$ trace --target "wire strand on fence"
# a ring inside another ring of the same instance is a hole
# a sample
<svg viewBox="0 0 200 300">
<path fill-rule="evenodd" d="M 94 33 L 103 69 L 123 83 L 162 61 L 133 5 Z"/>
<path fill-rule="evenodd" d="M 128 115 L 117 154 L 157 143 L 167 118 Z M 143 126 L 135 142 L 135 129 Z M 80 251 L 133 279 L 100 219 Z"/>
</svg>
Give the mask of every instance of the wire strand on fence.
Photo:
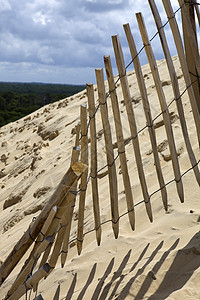
<svg viewBox="0 0 200 300">
<path fill-rule="evenodd" d="M 178 98 L 174 98 L 170 101 L 165 110 L 160 112 L 152 121 L 152 124 L 150 125 L 147 124 L 138 131 L 136 136 L 135 137 L 131 137 L 123 144 L 126 146 L 133 140 L 137 138 L 139 134 L 145 130 L 146 128 L 154 126 L 155 121 L 164 113 L 167 111 L 172 104 L 172 103 L 176 101 L 180 101 L 182 97 L 192 85 L 198 81 L 198 76 L 195 77 L 197 77 L 191 84 L 187 86 L 184 90 L 179 96 Z M 111 166 L 113 165 L 110 165 L 106 164 L 98 170 L 96 175 L 95 178 L 98 176 L 98 172 L 99 173 L 106 168 Z M 119 158 L 120 152 L 118 152 L 114 159 L 113 163 Z M 92 177 L 91 174 L 89 174 L 87 182 L 87 186 Z M 76 195 L 80 193 L 81 189 L 72 192 L 76 194 Z"/>
<path fill-rule="evenodd" d="M 172 17 L 168 18 L 168 19 L 158 30 L 152 37 L 150 40 L 151 43 L 159 33 L 160 29 L 164 29 L 171 19 L 175 17 L 177 13 L 181 10 L 184 5 L 200 5 L 200 3 L 189 2 L 185 3 L 177 9 L 174 13 Z M 99 103 L 96 108 L 93 116 L 89 118 L 87 126 L 87 134 L 90 124 L 90 120 L 95 117 L 101 105 L 105 105 L 107 102 L 107 100 L 111 94 L 113 92 L 117 89 L 117 85 L 121 78 L 118 74 L 118 78 L 115 82 L 115 87 L 114 91 L 109 90 L 106 96 L 105 103 L 101 104 Z M 130 141 L 136 138 L 143 131 L 150 126 L 150 127 L 154 126 L 155 120 L 159 118 L 165 111 L 160 112 L 152 121 L 152 125 L 147 125 L 140 129 L 135 137 L 131 137 L 125 142 L 125 146 L 129 144 Z M 28 291 L 26 285 L 27 279 L 28 281 L 29 276 L 32 276 L 33 270 L 39 258 L 46 250 L 50 246 L 48 245 L 41 253 L 39 257 L 35 258 L 30 273 L 26 278 L 24 284 L 26 288 L 26 294 L 25 296 L 28 300 Z M 173 98 L 167 106 L 167 110 L 174 101 L 179 101 L 189 88 L 198 80 L 199 80 L 199 76 L 192 74 L 194 76 L 198 78 L 188 86 L 184 90 L 177 99 Z M 119 220 L 133 210 L 138 206 L 143 203 L 144 203 L 144 199 L 134 204 L 133 209 L 127 211 L 120 215 L 118 219 L 115 223 L 119 222 Z M 165 187 L 172 183 L 178 181 L 174 178 L 166 183 L 164 186 L 156 190 L 149 195 L 149 201 L 151 197 L 160 191 Z M 133 62 L 141 53 L 147 45 L 143 45 L 143 47 L 138 51 L 136 56 L 129 62 L 125 68 L 126 71 Z M 200 159 L 197 163 L 185 171 L 181 176 L 179 180 L 198 165 L 200 164 Z M 83 234 L 83 237 L 97 230 L 99 228 L 93 228 Z M 111 219 L 101 222 L 100 226 L 104 225 L 111 222 L 115 222 Z M 59 229 L 54 232 L 53 235 L 56 235 L 65 225 L 60 224 Z M 108 164 L 97 170 L 97 174 L 105 168 L 110 166 Z M 121 153 L 119 151 L 114 159 L 113 163 L 115 162 Z M 78 240 L 74 238 L 69 241 L 69 245 Z M 89 174 L 86 187 L 92 177 L 91 174 Z M 82 190 L 80 189 L 77 191 L 71 191 L 76 194 L 77 194 Z M 84 135 L 81 134 L 79 141 L 81 140 Z M 45 240 L 43 235 L 43 239 L 39 242 L 41 243 Z M 32 240 L 32 238 L 29 231 L 30 236 Z M 125 72 L 124 76 L 127 74 Z M 60 254 L 63 252 L 61 250 Z"/>
<path fill-rule="evenodd" d="M 200 3 L 186 2 L 188 3 L 183 2 L 185 3 L 183 4 L 176 10 L 175 11 L 172 17 L 168 17 L 168 19 L 157 31 L 152 37 L 150 40 L 151 43 L 159 33 L 160 29 L 164 29 L 169 22 L 169 21 L 175 17 L 177 13 L 181 10 L 184 5 L 192 5 L 190 4 L 196 5 L 200 5 Z M 100 107 L 100 105 L 105 105 L 107 101 L 107 100 L 110 95 L 112 91 L 109 90 L 106 97 L 105 102 L 105 103 L 99 103 L 96 108 L 94 115 L 91 117 L 89 117 L 89 120 L 87 126 L 87 133 L 90 125 L 90 119 L 94 118 Z M 134 58 L 126 65 L 125 70 L 127 70 L 133 62 L 141 53 L 145 48 L 145 47 L 149 45 L 143 45 L 140 50 L 139 50 Z M 117 89 L 117 84 L 122 76 L 118 75 L 118 77 L 116 81 L 115 82 L 115 87 L 114 91 Z M 79 141 L 82 139 L 82 135 L 81 134 Z M 127 74 L 125 73 L 123 76 L 124 76 Z"/>
<path fill-rule="evenodd" d="M 166 110 L 161 112 L 152 120 L 152 124 L 150 126 L 146 125 L 138 131 L 136 136 L 134 137 L 130 137 L 125 143 L 125 147 L 131 141 L 137 138 L 139 134 L 147 128 L 153 126 L 155 120 L 159 118 L 170 106 L 174 101 L 178 101 L 193 84 L 198 81 L 199 77 L 199 76 L 194 74 L 194 75 L 197 79 L 195 80 L 188 86 L 185 89 L 176 100 L 174 97 L 171 101 L 167 106 Z M 117 84 L 120 80 L 121 76 L 119 74 L 118 77 L 116 81 L 115 82 L 115 89 L 111 91 L 110 89 L 106 95 L 106 98 L 104 103 L 99 103 L 96 108 L 94 115 L 91 117 L 89 117 L 89 120 L 87 126 L 87 135 L 90 124 L 90 120 L 95 117 L 101 105 L 105 105 L 112 92 L 114 92 L 117 88 Z M 170 19 L 174 18 L 179 11 L 181 10 L 184 5 L 194 4 L 195 5 L 200 5 L 200 3 L 187 2 L 187 3 L 184 2 L 174 13 L 172 17 L 168 18 L 168 19 L 158 30 L 153 36 L 150 40 L 150 42 L 154 40 L 155 38 L 159 33 L 160 29 L 164 28 L 168 23 L 169 23 Z M 139 50 L 137 54 L 129 63 L 125 68 L 125 70 L 126 70 L 140 54 L 143 51 L 147 45 L 143 45 L 143 47 Z M 100 172 L 107 167 L 109 167 L 107 163 L 106 165 L 100 168 L 97 172 L 96 177 L 99 172 Z M 118 153 L 114 159 L 113 163 L 116 161 L 120 154 L 119 151 Z M 89 182 L 91 177 L 91 174 L 89 174 L 87 182 L 87 186 Z M 80 188 L 78 191 L 73 191 L 77 194 L 80 193 Z M 79 140 L 79 142 L 82 138 L 82 133 Z M 125 77 L 126 73 L 122 75 Z"/>
<path fill-rule="evenodd" d="M 200 5 L 200 3 L 196 2 L 185 2 L 185 5 L 198 5 L 196 6 Z"/>
<path fill-rule="evenodd" d="M 154 122 L 167 110 L 161 111 L 152 121 L 152 125 L 146 125 L 138 131 L 136 136 L 135 137 L 131 137 L 125 142 L 125 146 L 129 144 L 133 139 L 137 138 L 139 134 L 147 128 L 150 127 L 154 126 Z M 117 88 L 117 84 L 122 76 L 118 76 L 118 78 L 115 83 L 115 89 L 111 91 L 108 92 L 106 96 L 105 103 L 101 104 L 100 102 L 96 107 L 94 115 L 91 117 L 89 117 L 89 121 L 87 126 L 87 130 L 89 128 L 91 119 L 94 118 L 101 105 L 105 105 L 107 100 L 112 92 L 114 92 Z M 200 3 L 186 2 L 188 3 L 185 3 L 177 9 L 174 13 L 173 17 L 169 18 L 164 25 L 159 28 L 159 29 L 153 36 L 150 40 L 151 41 L 156 37 L 159 32 L 160 29 L 163 28 L 169 23 L 170 19 L 174 17 L 183 6 L 183 5 L 187 4 L 191 4 L 200 5 Z M 167 109 L 171 106 L 174 101 L 179 101 L 181 98 L 186 92 L 199 78 L 200 77 L 194 74 L 193 74 L 197 79 L 192 82 L 189 86 L 187 86 L 177 99 L 173 98 L 167 106 L 166 110 Z M 118 150 L 118 154 L 115 157 L 112 165 L 107 164 L 99 169 L 97 172 L 97 174 L 107 167 L 112 166 L 117 159 L 121 153 Z M 143 45 L 143 46 L 139 51 L 137 54 L 126 67 L 126 69 L 131 65 L 136 58 L 144 49 L 146 45 Z M 199 164 L 199 160 L 197 163 L 182 174 L 180 179 L 187 173 L 194 168 Z M 164 186 L 150 194 L 150 198 L 156 193 L 160 191 Z M 76 191 L 70 191 L 77 195 L 80 193 L 81 189 L 80 189 Z M 144 200 L 140 201 L 133 206 L 135 207 L 144 202 Z M 165 184 L 166 187 L 168 185 L 177 179 L 172 179 L 172 180 Z M 108 220 L 100 224 L 102 225 L 109 222 L 113 222 L 113 220 Z M 91 177 L 92 179 L 91 173 L 88 177 L 87 184 L 88 185 Z M 126 212 L 118 218 L 120 219 L 123 216 L 129 213 L 129 211 Z M 85 235 L 97 229 L 93 229 L 83 235 Z M 64 226 L 65 225 L 61 225 L 61 226 L 55 234 Z M 83 136 L 87 136 L 82 134 L 79 140 L 81 140 Z M 77 239 L 74 239 L 69 242 L 69 244 L 76 240 Z M 43 242 L 44 238 L 43 236 L 43 240 L 39 241 L 40 242 L 38 243 Z M 31 239 L 33 238 L 30 235 Z M 126 74 L 122 75 L 125 76 Z"/>
<path fill-rule="evenodd" d="M 135 208 L 136 207 L 143 203 L 144 203 L 144 199 L 134 204 L 132 209 L 125 212 L 119 216 L 118 220 L 114 222 L 112 219 L 109 219 L 101 223 L 100 226 L 104 225 L 111 222 L 111 223 L 115 223 L 115 224 L 119 222 L 119 220 L 130 212 L 134 210 Z M 40 257 L 47 249 L 50 246 L 48 245 L 40 254 L 38 258 L 37 256 L 34 260 L 33 265 L 30 272 L 26 278 L 25 282 L 24 283 L 26 286 L 26 283 L 30 276 L 32 276 L 33 270 L 37 262 L 37 261 Z M 152 196 L 159 192 L 165 187 L 172 183 L 178 181 L 174 178 L 166 183 L 164 186 L 156 190 L 149 195 L 149 200 L 150 200 Z M 180 178 L 179 181 L 182 178 L 193 169 L 200 164 L 200 159 L 197 163 L 182 173 Z M 83 234 L 83 238 L 84 237 L 90 233 L 91 233 L 97 230 L 99 228 L 94 228 L 90 230 L 89 230 Z M 64 225 L 60 224 L 60 227 L 56 230 L 54 232 L 52 235 L 52 236 L 57 234 L 62 228 L 66 226 L 67 225 Z M 78 238 L 74 238 L 69 241 L 69 245 L 78 240 L 76 239 Z M 41 244 L 44 241 L 40 241 Z M 59 255 L 63 252 L 62 250 Z M 50 267 L 52 268 L 51 265 Z"/>
<path fill-rule="evenodd" d="M 130 212 L 135 209 L 135 207 L 139 206 L 140 204 L 144 203 L 144 199 L 134 204 L 132 210 L 129 210 L 120 215 L 117 221 L 115 222 L 111 219 L 109 219 L 101 223 L 100 226 L 104 225 L 108 223 L 118 223 L 120 219 L 127 215 Z M 46 250 L 49 246 L 49 245 L 40 253 L 39 257 L 35 258 L 33 264 L 32 268 L 26 279 L 24 283 L 25 287 L 26 287 L 26 283 L 30 276 L 32 276 L 33 270 L 35 265 L 37 261 L 40 257 Z M 166 183 L 164 186 L 156 190 L 149 195 L 149 199 L 157 193 L 159 192 L 165 187 L 174 182 L 176 182 L 176 179 L 174 178 Z M 183 177 L 198 165 L 200 164 L 200 159 L 195 165 L 191 167 L 181 174 L 181 178 L 180 179 Z M 96 231 L 99 228 L 94 228 L 90 230 L 89 230 L 83 234 L 83 238 L 84 237 L 89 234 Z M 52 234 L 55 235 L 61 230 L 61 228 L 65 227 L 66 226 L 61 224 L 60 223 L 60 227 Z M 77 238 L 74 238 L 69 241 L 68 245 L 72 244 L 73 242 L 77 241 Z M 28 299 L 28 289 L 26 288 L 26 299 Z M 63 252 L 62 249 L 59 255 Z M 51 266 L 49 267 L 53 269 Z"/>
<path fill-rule="evenodd" d="M 118 220 L 114 223 L 119 222 L 119 220 L 133 210 L 139 205 L 143 203 L 144 203 L 144 199 L 134 204 L 132 210 L 127 211 L 120 215 L 118 219 Z M 176 180 L 175 178 L 169 181 L 162 187 L 156 190 L 149 195 L 149 199 L 150 198 L 154 195 L 160 191 L 165 187 L 174 182 L 176 182 Z M 200 164 L 200 160 L 198 160 L 198 162 L 194 165 L 181 174 L 181 175 L 180 179 L 186 175 L 189 172 L 193 169 Z M 84 237 L 90 233 L 95 231 L 97 229 L 95 228 L 84 233 Z M 100 225 L 103 225 L 107 223 L 112 222 L 113 224 L 113 222 L 112 218 L 101 223 Z M 77 238 L 73 238 L 73 239 L 69 241 L 69 245 L 75 241 L 77 240 Z"/>
</svg>

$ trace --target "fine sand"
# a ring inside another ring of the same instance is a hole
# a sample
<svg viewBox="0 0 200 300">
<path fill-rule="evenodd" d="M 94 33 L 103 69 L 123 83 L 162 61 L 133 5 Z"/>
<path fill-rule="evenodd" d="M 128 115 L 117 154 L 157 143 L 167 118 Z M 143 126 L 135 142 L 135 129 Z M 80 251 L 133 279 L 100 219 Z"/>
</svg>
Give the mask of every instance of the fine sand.
<svg viewBox="0 0 200 300">
<path fill-rule="evenodd" d="M 59 299 L 110 299 L 144 299 L 159 300 L 200 299 L 200 190 L 192 170 L 185 172 L 191 168 L 185 145 L 175 102 L 173 102 L 169 108 L 180 166 L 181 174 L 186 173 L 182 178 L 184 188 L 185 202 L 181 203 L 179 199 L 174 181 L 167 185 L 168 203 L 168 212 L 164 210 L 160 192 L 154 193 L 159 187 L 155 169 L 153 156 L 147 128 L 141 131 L 139 138 L 143 164 L 149 191 L 152 195 L 151 200 L 154 221 L 150 224 L 143 202 L 135 207 L 136 221 L 136 229 L 132 232 L 127 214 L 120 218 L 118 239 L 114 238 L 111 221 L 102 225 L 102 234 L 101 245 L 97 246 L 94 231 L 87 234 L 84 239 L 82 254 L 78 256 L 75 242 L 71 243 L 66 263 L 62 270 L 59 259 L 56 267 L 46 279 L 40 282 L 38 290 L 45 300 L 52 300 L 57 289 L 61 289 Z M 4 261 L 16 243 L 27 229 L 33 218 L 38 216 L 41 210 L 52 194 L 70 165 L 71 152 L 75 141 L 76 126 L 79 121 L 80 105 L 87 102 L 86 90 L 74 96 L 46 106 L 20 120 L 0 128 L 0 189 L 1 193 L 0 204 L 0 262 Z M 165 183 L 175 179 L 164 126 L 161 116 L 154 121 L 160 161 L 163 172 Z M 127 73 L 138 130 L 142 129 L 146 124 L 142 103 L 134 71 Z M 105 167 L 101 172 L 98 180 L 99 190 L 101 219 L 102 223 L 111 219 L 108 179 Z M 138 203 L 143 199 L 136 166 L 132 143 L 126 145 L 126 152 L 134 202 Z M 153 118 L 161 112 L 155 86 L 149 66 L 147 65 L 142 68 Z M 200 156 L 196 132 L 188 94 L 183 95 L 182 100 L 190 138 L 193 150 L 198 161 Z M 98 149 L 98 170 L 106 164 L 105 147 L 100 112 L 96 113 L 97 127 Z M 163 89 L 168 103 L 174 98 L 171 83 L 165 61 L 161 59 L 158 63 Z M 90 231 L 94 226 L 91 184 L 89 181 L 87 192 L 84 226 L 84 232 Z M 119 159 L 116 159 L 116 166 L 118 181 L 119 209 L 122 216 L 127 210 Z M 0 289 L 0 300 L 4 297 L 14 281 L 28 254 L 26 254 L 2 285 Z M 131 136 L 121 89 L 119 85 L 117 91 L 125 139 Z M 185 85 L 178 58 L 173 58 L 179 82 L 181 92 L 185 90 Z M 78 208 L 77 203 L 74 212 L 70 241 L 76 236 Z M 116 139 L 110 98 L 108 98 L 108 106 L 113 139 L 112 143 L 116 144 Z M 97 90 L 95 86 L 95 95 L 97 104 Z M 32 292 L 30 299 L 34 299 L 35 294 Z M 115 156 L 118 151 L 114 146 Z"/>
</svg>

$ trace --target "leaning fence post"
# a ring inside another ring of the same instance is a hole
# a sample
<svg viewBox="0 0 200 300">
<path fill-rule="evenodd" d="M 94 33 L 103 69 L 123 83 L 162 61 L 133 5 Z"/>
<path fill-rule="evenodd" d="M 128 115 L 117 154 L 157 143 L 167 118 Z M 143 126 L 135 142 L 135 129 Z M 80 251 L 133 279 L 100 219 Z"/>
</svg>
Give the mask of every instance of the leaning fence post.
<svg viewBox="0 0 200 300">
<path fill-rule="evenodd" d="M 111 210 L 112 218 L 112 225 L 115 237 L 116 238 L 118 237 L 119 229 L 119 221 L 118 198 L 118 189 L 116 169 L 113 150 L 111 130 L 109 121 L 108 114 L 106 99 L 105 87 L 104 82 L 103 69 L 95 69 L 96 76 L 97 82 L 98 92 L 102 122 L 103 126 L 105 142 L 106 152 L 107 157 L 108 171 L 110 191 Z"/>
<path fill-rule="evenodd" d="M 162 199 L 165 210 L 167 211 L 168 207 L 167 200 L 167 193 L 161 166 L 157 146 L 156 136 L 153 121 L 152 119 L 150 107 L 147 94 L 147 90 L 145 84 L 144 79 L 141 68 L 139 58 L 137 54 L 137 51 L 135 43 L 132 35 L 131 32 L 129 24 L 125 24 L 124 27 L 125 32 L 128 42 L 132 58 L 139 87 L 143 105 L 144 111 L 146 117 L 148 129 L 149 134 L 151 142 L 154 158 L 157 175 L 161 191 Z"/>
<path fill-rule="evenodd" d="M 153 219 L 150 200 L 146 181 L 142 162 L 142 158 L 141 156 L 139 143 L 137 129 L 134 112 L 133 110 L 131 98 L 128 83 L 123 55 L 118 35 L 114 35 L 116 36 L 112 36 L 112 40 L 116 59 L 118 69 L 120 78 L 121 85 L 125 103 L 128 118 L 131 134 L 133 146 L 137 167 L 139 177 L 143 194 L 145 204 L 147 213 L 149 218 L 152 223 Z"/>
<path fill-rule="evenodd" d="M 83 174 L 81 178 L 80 189 L 79 205 L 78 216 L 77 238 L 77 247 L 79 256 L 82 250 L 83 236 L 84 213 L 85 207 L 85 201 L 87 185 L 87 180 L 88 170 L 86 170 Z M 81 128 L 81 162 L 87 165 L 88 165 L 88 138 L 87 117 L 87 105 L 83 103 L 80 107 Z"/>
<path fill-rule="evenodd" d="M 53 268 L 54 268 L 57 262 L 60 252 L 61 248 L 63 244 L 67 228 L 67 226 L 71 225 L 70 221 L 68 220 L 72 219 L 73 212 L 72 211 L 75 204 L 75 202 L 76 194 L 72 193 L 77 190 L 77 181 L 74 183 L 70 189 L 70 192 L 65 195 L 63 195 L 63 200 L 59 208 L 62 212 L 60 223 L 62 227 L 60 228 L 55 241 L 53 250 L 51 256 L 49 260 L 49 265 Z M 77 162 L 79 157 L 80 151 L 80 150 L 79 146 L 75 146 L 72 151 L 71 164 L 71 165 Z M 76 144 L 78 144 L 77 137 L 78 136 L 79 138 L 79 123 L 77 127 Z M 63 263 L 61 259 L 61 266 L 63 266 Z"/>
<path fill-rule="evenodd" d="M 195 122 L 198 139 L 199 144 L 200 146 L 200 115 L 196 101 L 196 100 L 193 89 L 193 82 L 191 82 L 186 60 L 183 46 L 181 37 L 177 23 L 175 18 L 174 15 L 171 4 L 169 0 L 162 0 L 169 22 L 173 35 L 177 50 L 182 70 L 186 85 L 188 89 L 188 93 L 191 105 L 194 118 Z"/>
<path fill-rule="evenodd" d="M 196 27 L 194 9 L 194 4 L 192 4 L 193 0 L 192 1 L 184 0 L 178 0 L 179 3 L 182 8 L 181 9 L 182 21 L 183 33 L 185 49 L 185 53 L 189 72 L 190 74 L 191 82 L 195 81 L 193 85 L 193 88 L 199 112 L 200 114 L 200 62 L 199 51 L 196 32 Z"/>
<path fill-rule="evenodd" d="M 2 284 L 26 252 L 35 239 L 39 233 L 52 207 L 59 204 L 61 200 L 60 198 L 64 190 L 66 192 L 70 190 L 70 188 L 74 181 L 78 179 L 87 168 L 87 166 L 79 162 L 70 167 L 62 179 L 56 190 L 53 194 L 50 199 L 44 207 L 40 214 L 33 224 L 23 235 L 17 243 L 2 265 L 0 269 L 0 285 Z"/>
<path fill-rule="evenodd" d="M 72 221 L 75 204 L 76 198 L 76 194 L 77 186 L 78 182 L 77 181 L 72 185 L 71 192 L 69 195 L 70 199 L 70 205 L 67 214 L 66 226 L 64 235 L 63 239 L 63 243 L 61 253 L 61 266 L 63 269 L 67 257 L 69 240 L 71 228 Z M 78 161 L 80 152 L 79 140 L 80 132 L 80 121 L 77 126 L 76 135 L 75 146 L 72 151 L 71 164 L 72 165 L 76 162 Z M 78 152 L 79 154 L 76 153 Z"/>
<path fill-rule="evenodd" d="M 62 208 L 58 207 L 57 213 L 56 214 L 53 220 L 50 225 L 46 234 L 45 237 L 51 236 L 53 237 L 49 245 L 43 253 L 42 257 L 40 261 L 39 268 L 43 266 L 46 263 L 52 248 L 55 238 L 55 236 L 57 232 L 60 222 L 62 216 L 63 210 Z"/>
<path fill-rule="evenodd" d="M 48 274 L 50 270 L 50 267 L 47 263 L 43 266 L 28 279 L 24 284 L 20 285 L 16 291 L 9 297 L 9 300 L 13 300 L 20 299 L 28 290 L 32 289 L 33 286 L 38 284 L 41 279 L 48 275 Z"/>
<path fill-rule="evenodd" d="M 184 198 L 183 187 L 180 170 L 176 149 L 171 122 L 168 109 L 166 102 L 165 96 L 163 91 L 157 66 L 156 62 L 150 43 L 147 32 L 142 15 L 141 13 L 137 13 L 136 15 L 143 42 L 145 46 L 146 53 L 148 58 L 151 70 L 154 80 L 159 100 L 161 109 L 163 113 L 163 118 L 167 136 L 169 145 L 174 172 L 177 188 L 178 194 L 181 202 L 184 202 Z"/>
<path fill-rule="evenodd" d="M 171 79 L 174 95 L 179 116 L 181 127 L 187 150 L 192 166 L 196 166 L 193 169 L 196 179 L 199 185 L 200 185 L 200 174 L 196 159 L 191 145 L 188 132 L 182 103 L 180 93 L 179 87 L 178 80 L 173 63 L 170 53 L 165 34 L 161 19 L 159 15 L 159 13 L 154 0 L 148 0 L 154 17 L 157 28 L 159 33 L 160 39 L 168 68 Z"/>
<path fill-rule="evenodd" d="M 126 157 L 124 141 L 122 126 L 118 101 L 115 85 L 110 56 L 104 56 L 104 61 L 109 87 L 111 100 L 112 102 L 112 106 L 115 124 L 115 128 L 117 140 L 118 151 L 120 162 L 123 179 L 124 186 L 127 204 L 129 221 L 132 229 L 133 231 L 135 228 L 135 213 L 134 208 L 133 197 L 131 188 L 131 184 L 130 177 L 128 171 L 127 161 Z"/>
<path fill-rule="evenodd" d="M 86 87 L 87 91 L 88 103 L 89 114 L 90 120 L 90 130 L 91 150 L 91 179 L 92 189 L 93 205 L 94 217 L 96 233 L 97 244 L 100 245 L 101 239 L 101 227 L 100 216 L 99 195 L 98 191 L 97 170 L 97 143 L 96 132 L 95 111 L 94 92 L 94 88 L 92 84 L 87 84 Z"/>
<path fill-rule="evenodd" d="M 27 265 L 40 245 L 40 244 L 44 239 L 46 237 L 46 233 L 57 211 L 58 207 L 56 206 L 54 206 L 49 213 L 49 214 L 39 234 L 38 235 L 37 240 L 36 238 L 35 244 L 28 258 L 25 262 L 19 274 L 20 275 L 21 273 Z"/>
<path fill-rule="evenodd" d="M 27 264 L 21 272 L 15 281 L 12 285 L 10 289 L 7 294 L 5 299 L 9 298 L 18 288 L 24 281 L 25 283 L 26 278 L 30 276 L 32 267 L 35 266 L 36 263 L 42 252 L 47 248 L 53 237 L 51 236 L 49 236 L 42 242 L 33 255 Z"/>
</svg>

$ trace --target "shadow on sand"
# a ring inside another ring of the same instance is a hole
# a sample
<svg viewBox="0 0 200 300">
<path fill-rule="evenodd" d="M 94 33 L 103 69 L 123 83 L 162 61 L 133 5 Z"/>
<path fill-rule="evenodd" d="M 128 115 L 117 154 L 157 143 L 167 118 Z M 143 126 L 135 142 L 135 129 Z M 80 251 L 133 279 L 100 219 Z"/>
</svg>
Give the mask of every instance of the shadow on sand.
<svg viewBox="0 0 200 300">
<path fill-rule="evenodd" d="M 152 252 L 145 262 L 143 266 L 137 270 L 136 274 L 128 281 L 121 290 L 120 287 L 127 274 L 130 279 L 130 273 L 136 270 L 138 264 L 144 257 L 150 245 L 148 242 L 138 258 L 127 273 L 127 264 L 130 258 L 132 249 L 129 250 L 122 260 L 121 264 L 116 271 L 113 271 L 115 258 L 111 259 L 103 275 L 100 279 L 92 295 L 91 300 L 110 300 L 114 299 L 123 300 L 128 296 L 131 297 L 130 289 L 134 287 L 133 285 L 138 276 L 143 274 L 148 265 L 153 261 L 155 257 L 162 248 L 165 241 L 161 241 L 157 247 Z M 148 298 L 150 300 L 166 299 L 170 294 L 184 286 L 190 278 L 195 270 L 200 266 L 200 254 L 198 246 L 200 245 L 200 232 L 197 232 L 185 247 L 177 251 L 176 255 L 174 258 L 173 262 L 155 293 Z M 144 298 L 152 283 L 156 278 L 161 267 L 171 252 L 177 248 L 180 239 L 177 239 L 168 250 L 164 252 L 162 256 L 156 263 L 147 275 L 138 292 L 137 295 L 132 295 L 133 299 L 140 300 Z M 85 284 L 76 299 L 80 300 L 84 299 L 84 296 L 89 286 L 95 278 L 97 264 L 95 263 L 92 268 L 88 278 Z M 74 293 L 77 280 L 77 274 L 75 274 L 73 280 L 66 296 L 65 300 L 70 300 Z M 111 274 L 113 274 L 109 282 L 105 283 L 106 279 Z M 126 273 L 124 270 L 126 267 Z"/>
<path fill-rule="evenodd" d="M 149 297 L 149 300 L 161 299 L 165 299 L 172 293 L 177 290 L 181 289 L 187 282 L 191 277 L 195 270 L 200 267 L 200 231 L 193 236 L 193 237 L 186 246 L 178 251 L 173 261 L 162 282 L 156 291 L 153 295 Z M 142 295 L 145 288 L 144 283 L 140 290 Z M 159 268 L 159 261 L 155 267 L 155 273 Z M 150 284 L 147 284 L 147 288 L 148 286 Z"/>
<path fill-rule="evenodd" d="M 102 300 L 107 299 L 111 300 L 113 298 L 125 275 L 122 274 L 125 267 L 126 267 L 131 254 L 132 249 L 130 249 L 125 256 L 117 270 L 113 272 L 112 270 L 114 265 L 114 258 L 111 259 L 102 277 L 100 278 L 91 298 L 91 300 L 95 300 L 97 299 Z M 81 300 L 84 296 L 89 286 L 92 282 L 94 278 L 97 264 L 95 263 L 91 271 L 87 281 L 84 286 L 80 293 L 76 299 Z M 75 287 L 77 282 L 77 274 L 75 274 L 70 287 L 65 298 L 65 300 L 70 300 L 72 297 L 75 291 Z M 147 245 L 134 265 L 131 269 L 135 268 L 144 255 L 149 246 L 149 244 L 147 244 Z M 104 286 L 106 278 L 111 274 L 112 271 L 113 275 L 109 282 Z M 116 283 L 109 298 L 107 298 L 107 296 L 114 282 L 116 282 Z"/>
</svg>

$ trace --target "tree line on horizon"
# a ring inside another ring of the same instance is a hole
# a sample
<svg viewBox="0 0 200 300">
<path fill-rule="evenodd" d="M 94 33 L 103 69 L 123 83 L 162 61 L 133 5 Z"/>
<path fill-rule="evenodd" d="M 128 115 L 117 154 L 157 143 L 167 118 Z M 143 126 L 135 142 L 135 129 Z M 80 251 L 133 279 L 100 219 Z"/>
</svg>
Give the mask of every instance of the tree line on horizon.
<svg viewBox="0 0 200 300">
<path fill-rule="evenodd" d="M 73 95 L 85 89 L 85 85 L 76 85 L 54 84 L 30 83 L 18 83 L 0 82 L 0 127 L 1 127 L 11 122 L 13 122 L 35 111 L 41 107 L 45 105 Z"/>
</svg>

